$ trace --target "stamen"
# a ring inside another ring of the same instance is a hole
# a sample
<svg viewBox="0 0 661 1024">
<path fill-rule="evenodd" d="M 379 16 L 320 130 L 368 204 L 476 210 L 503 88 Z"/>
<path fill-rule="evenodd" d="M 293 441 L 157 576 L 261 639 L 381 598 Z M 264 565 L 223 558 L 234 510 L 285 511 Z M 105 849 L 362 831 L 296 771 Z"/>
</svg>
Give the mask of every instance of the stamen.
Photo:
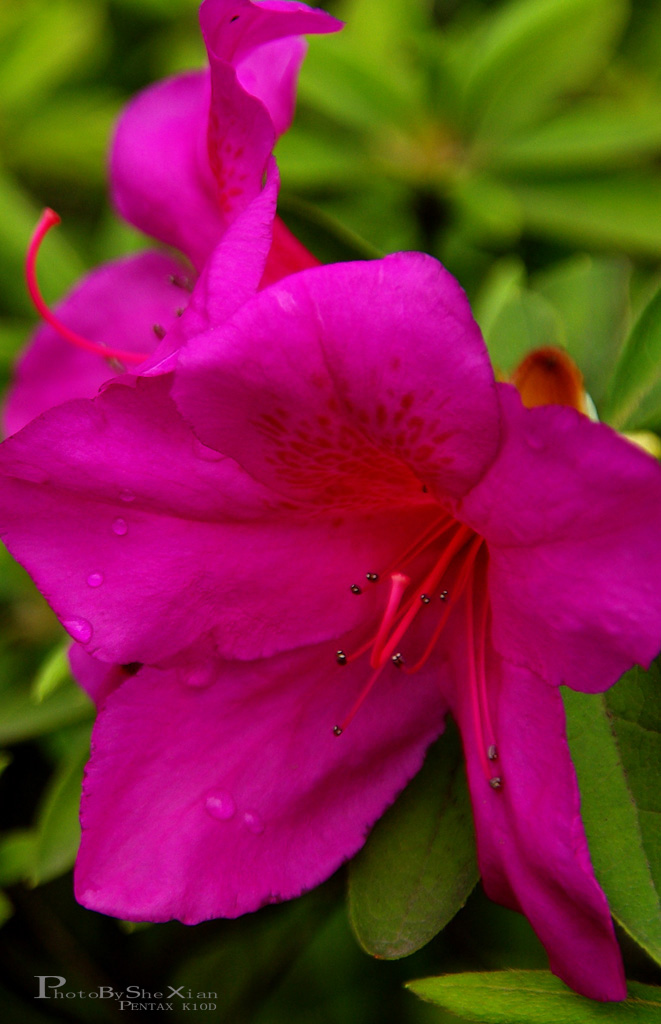
<svg viewBox="0 0 661 1024">
<path fill-rule="evenodd" d="M 373 668 L 379 667 L 385 659 L 381 659 L 381 651 L 387 640 L 389 631 L 396 617 L 404 594 L 410 582 L 410 578 L 402 573 L 393 573 L 391 577 L 391 590 L 379 629 L 373 643 L 373 648 L 370 663 Z"/>
<path fill-rule="evenodd" d="M 491 755 L 497 752 L 493 737 L 486 690 L 486 681 L 484 677 L 484 647 L 485 635 L 483 631 L 486 627 L 486 613 L 482 613 L 479 636 L 475 637 L 474 624 L 473 593 L 473 575 L 471 574 L 466 587 L 467 594 L 466 603 L 468 650 L 468 684 L 472 713 L 476 736 L 478 755 L 485 778 L 493 789 L 502 789 L 502 776 L 493 776 L 490 761 L 497 759 Z M 481 657 L 478 665 L 475 649 L 477 639 Z M 485 739 L 485 726 L 490 740 Z M 486 599 L 483 604 L 487 604 Z"/>
<path fill-rule="evenodd" d="M 48 307 L 38 287 L 36 276 L 36 260 L 42 241 L 50 229 L 61 222 L 60 217 L 52 210 L 48 208 L 43 212 L 28 246 L 25 264 L 26 281 L 30 297 L 35 307 L 41 316 L 63 339 L 76 346 L 106 359 L 116 359 L 124 363 L 139 364 L 148 358 L 148 354 L 111 348 L 102 344 L 93 342 L 69 328 L 59 320 L 55 313 Z"/>
</svg>

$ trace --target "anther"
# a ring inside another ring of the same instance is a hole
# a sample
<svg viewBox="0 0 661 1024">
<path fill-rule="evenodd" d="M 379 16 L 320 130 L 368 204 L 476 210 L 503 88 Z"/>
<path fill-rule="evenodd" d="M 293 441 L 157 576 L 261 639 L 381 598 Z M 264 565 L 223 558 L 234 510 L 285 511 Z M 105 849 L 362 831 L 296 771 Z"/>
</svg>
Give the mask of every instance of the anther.
<svg viewBox="0 0 661 1024">
<path fill-rule="evenodd" d="M 347 657 L 346 653 L 342 650 L 338 650 L 336 653 L 336 658 L 337 664 L 342 666 L 347 664 Z"/>
<path fill-rule="evenodd" d="M 350 588 L 351 592 L 356 595 L 360 595 L 362 593 L 362 589 L 356 584 L 352 584 Z"/>
<path fill-rule="evenodd" d="M 429 595 L 425 593 L 424 593 L 420 595 L 420 599 L 422 603 L 426 605 L 430 603 L 431 599 Z"/>
<path fill-rule="evenodd" d="M 333 732 L 335 736 L 339 736 L 342 735 L 343 730 L 342 729 L 339 725 L 335 725 L 333 728 Z"/>
<path fill-rule="evenodd" d="M 488 747 L 487 756 L 490 761 L 494 761 L 498 760 L 498 754 L 497 747 L 493 744 Z"/>
<path fill-rule="evenodd" d="M 400 667 L 404 664 L 404 660 L 402 655 L 399 651 L 391 656 L 391 661 L 395 667 Z"/>
<path fill-rule="evenodd" d="M 30 298 L 41 317 L 66 341 L 84 350 L 107 359 L 116 359 L 125 364 L 140 364 L 147 358 L 148 354 L 111 348 L 91 341 L 63 324 L 56 315 L 47 305 L 38 287 L 36 276 L 36 260 L 39 249 L 44 238 L 50 229 L 61 222 L 60 216 L 48 207 L 43 213 L 31 238 L 26 255 L 25 266 L 26 281 Z"/>
<path fill-rule="evenodd" d="M 153 331 L 157 338 L 161 340 L 165 337 L 167 332 L 163 326 L 157 323 L 153 324 Z"/>
<path fill-rule="evenodd" d="M 489 781 L 490 786 L 495 790 L 502 789 L 502 779 L 499 775 L 495 777 L 492 777 Z"/>
<path fill-rule="evenodd" d="M 367 573 L 366 574 L 366 579 L 370 582 L 377 582 L 379 578 L 377 573 L 369 572 Z"/>
<path fill-rule="evenodd" d="M 440 594 L 440 600 L 442 601 L 446 601 L 448 596 L 448 592 L 447 590 L 443 590 Z"/>
</svg>

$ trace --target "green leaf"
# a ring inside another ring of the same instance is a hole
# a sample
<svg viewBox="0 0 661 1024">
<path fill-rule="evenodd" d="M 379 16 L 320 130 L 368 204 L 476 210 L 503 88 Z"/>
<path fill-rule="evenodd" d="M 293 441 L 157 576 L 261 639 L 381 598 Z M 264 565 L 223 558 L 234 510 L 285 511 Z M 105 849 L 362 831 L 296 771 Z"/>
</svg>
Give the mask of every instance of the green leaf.
<svg viewBox="0 0 661 1024">
<path fill-rule="evenodd" d="M 479 140 L 496 140 L 511 135 L 524 126 L 540 120 L 561 97 L 588 84 L 607 63 L 612 48 L 623 26 L 627 11 L 625 0 L 514 0 L 499 10 L 486 32 L 476 34 L 467 93 L 467 114 Z"/>
<path fill-rule="evenodd" d="M 632 107 L 624 102 L 599 99 L 582 103 L 522 136 L 510 140 L 490 154 L 491 165 L 501 169 L 523 171 L 560 171 L 602 170 L 621 166 L 626 167 L 658 152 L 661 147 L 661 109 L 658 102 Z"/>
<path fill-rule="evenodd" d="M 104 39 L 104 11 L 102 5 L 78 0 L 44 0 L 24 4 L 25 16 L 18 32 L 5 41 L 6 45 L 0 55 L 0 103 L 4 109 L 22 110 L 50 91 L 62 81 L 71 77 L 72 69 L 78 69 L 100 59 Z"/>
<path fill-rule="evenodd" d="M 431 940 L 463 906 L 478 879 L 473 822 L 459 739 L 455 726 L 449 725 L 445 735 L 430 750 L 422 770 L 374 828 L 364 848 L 351 863 L 349 879 L 349 907 L 352 926 L 360 943 L 368 953 L 382 958 L 395 959 L 411 954 Z"/>
<path fill-rule="evenodd" d="M 616 428 L 636 429 L 661 423 L 661 288 L 659 288 L 638 318 L 626 342 L 614 373 L 603 416 Z"/>
<path fill-rule="evenodd" d="M 31 875 L 33 870 L 36 840 L 36 833 L 31 829 L 14 829 L 0 835 L 0 885 L 7 886 L 26 881 Z"/>
<path fill-rule="evenodd" d="M 525 268 L 521 260 L 516 257 L 504 257 L 492 264 L 473 303 L 473 309 L 474 315 L 485 337 L 491 332 L 498 317 L 507 303 L 520 294 L 525 282 Z"/>
<path fill-rule="evenodd" d="M 70 869 L 74 863 L 80 840 L 79 809 L 84 766 L 89 757 L 89 733 L 86 734 L 60 765 L 50 782 L 41 805 L 36 822 L 36 843 L 32 882 L 36 885 L 49 881 Z"/>
<path fill-rule="evenodd" d="M 37 704 L 41 702 L 71 678 L 71 672 L 68 657 L 70 641 L 65 640 L 52 651 L 41 666 L 34 679 L 31 690 L 31 697 Z"/>
<path fill-rule="evenodd" d="M 301 100 L 326 114 L 341 124 L 371 132 L 375 129 L 397 125 L 408 126 L 414 114 L 401 76 L 392 75 L 392 66 L 384 64 L 374 67 L 364 61 L 361 53 L 355 54 L 334 35 L 316 37 L 310 40 L 310 54 L 302 68 L 299 84 L 299 95 Z"/>
<path fill-rule="evenodd" d="M 593 695 L 567 691 L 563 694 L 567 716 L 567 733 L 581 793 L 581 809 L 595 874 L 606 893 L 613 916 L 640 946 L 661 964 L 661 858 L 658 835 L 648 818 L 661 815 L 661 796 L 658 792 L 658 768 L 661 758 L 661 678 L 657 668 L 648 676 L 637 669 L 607 695 Z M 624 709 L 632 688 L 639 699 L 628 712 L 629 720 L 617 721 L 609 704 Z M 643 827 L 643 815 L 649 816 Z"/>
<path fill-rule="evenodd" d="M 574 993 L 557 978 L 545 971 L 507 971 L 450 975 L 411 982 L 406 986 L 421 998 L 479 1024 L 605 1024 L 658 1024 L 661 1012 L 661 988 L 637 983 L 629 983 L 629 998 L 623 1003 L 602 1003 L 589 1000 Z"/>
<path fill-rule="evenodd" d="M 528 290 L 515 288 L 485 331 L 485 339 L 494 368 L 502 373 L 509 374 L 525 356 L 535 349 L 546 346 L 563 346 L 565 339 L 563 325 L 557 312 L 543 297 Z"/>
<path fill-rule="evenodd" d="M 107 152 L 112 129 L 121 108 L 120 100 L 96 89 L 78 93 L 70 93 L 41 104 L 37 111 L 14 127 L 6 158 L 11 167 L 29 173 L 31 177 L 44 177 L 89 184 L 104 183 L 107 175 Z"/>
<path fill-rule="evenodd" d="M 578 255 L 533 278 L 533 287 L 547 299 L 559 313 L 563 321 L 567 348 L 582 372 L 588 393 L 600 408 L 628 327 L 629 309 L 629 284 L 632 266 L 624 259 L 595 258 L 588 255 Z"/>
<path fill-rule="evenodd" d="M 593 245 L 619 249 L 635 254 L 657 258 L 661 255 L 661 192 L 658 176 L 642 172 L 533 182 L 510 181 L 510 185 L 520 204 L 528 231 L 577 244 L 583 249 Z"/>
<path fill-rule="evenodd" d="M 20 681 L 21 664 L 5 654 L 0 660 L 0 743 L 9 744 L 37 736 L 63 725 L 91 718 L 93 714 L 93 706 L 88 696 L 72 681 L 67 681 L 39 703 L 35 703 L 27 683 Z"/>
<path fill-rule="evenodd" d="M 0 927 L 6 923 L 12 916 L 14 912 L 14 908 L 13 905 L 5 893 L 0 891 Z"/>
</svg>

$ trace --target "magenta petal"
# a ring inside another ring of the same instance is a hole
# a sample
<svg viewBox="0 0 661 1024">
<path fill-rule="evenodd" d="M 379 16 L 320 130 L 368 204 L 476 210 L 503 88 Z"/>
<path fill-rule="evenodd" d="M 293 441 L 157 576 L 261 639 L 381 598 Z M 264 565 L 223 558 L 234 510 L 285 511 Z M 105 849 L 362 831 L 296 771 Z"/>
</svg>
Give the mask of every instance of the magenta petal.
<svg viewBox="0 0 661 1024">
<path fill-rule="evenodd" d="M 460 494 L 477 482 L 497 448 L 499 424 L 495 386 L 486 351 L 465 297 L 455 280 L 432 258 L 408 252 L 372 262 L 327 265 L 283 279 L 243 306 L 225 327 L 192 340 L 181 351 L 174 395 L 181 410 L 205 444 L 233 457 L 253 475 L 278 491 L 323 507 L 380 507 L 423 500 L 422 484 L 438 489 L 443 498 Z"/>
<path fill-rule="evenodd" d="M 214 916 L 234 917 L 269 903 L 291 898 L 320 883 L 362 846 L 368 830 L 420 766 L 427 746 L 441 730 L 443 708 L 432 675 L 411 681 L 394 672 L 370 698 L 371 708 L 360 713 L 341 737 L 333 736 L 333 724 L 344 715 L 365 681 L 365 659 L 340 669 L 334 662 L 332 647 L 311 647 L 263 662 L 219 663 L 207 671 L 173 672 L 144 669 L 109 697 L 94 729 L 92 758 L 87 771 L 81 815 L 83 835 L 76 871 L 76 898 L 91 909 L 134 920 L 166 920 L 174 917 L 191 924 Z"/>
<path fill-rule="evenodd" d="M 67 326 L 93 342 L 136 352 L 151 352 L 158 342 L 153 325 L 168 329 L 176 320 L 176 311 L 181 302 L 181 292 L 171 284 L 171 276 L 181 274 L 183 265 L 168 255 L 155 252 L 147 252 L 102 266 L 88 275 L 56 308 L 59 317 Z M 18 362 L 4 411 L 4 423 L 7 434 L 13 434 L 35 417 L 50 408 L 72 398 L 93 397 L 104 383 L 119 372 L 105 360 L 65 341 L 49 325 L 43 325 L 37 332 Z"/>
<path fill-rule="evenodd" d="M 551 970 L 582 995 L 601 1000 L 619 1000 L 627 997 L 623 969 L 606 899 L 594 876 L 581 819 L 579 793 L 566 739 L 564 709 L 558 691 L 528 671 L 491 655 L 487 670 L 491 712 L 498 743 L 498 761 L 494 763 L 494 774 L 502 774 L 503 788 L 494 792 L 484 775 L 477 752 L 480 739 L 476 734 L 466 683 L 465 655 L 455 642 L 456 691 L 450 702 L 461 726 L 476 826 L 479 863 L 486 892 L 491 898 L 525 914 L 548 952 Z"/>
<path fill-rule="evenodd" d="M 296 96 L 296 90 L 298 74 L 308 46 L 304 40 L 295 37 L 269 42 L 257 48 L 239 63 L 236 69 L 240 83 L 247 92 L 261 100 L 268 111 L 274 126 L 277 138 L 290 127 L 293 118 Z"/>
<path fill-rule="evenodd" d="M 494 644 L 506 657 L 525 665 L 549 681 L 592 692 L 608 688 L 636 661 L 646 665 L 658 652 L 661 639 L 661 604 L 658 582 L 661 577 L 661 532 L 658 527 L 658 511 L 661 506 L 661 468 L 653 459 L 603 425 L 593 423 L 570 408 L 559 407 L 523 408 L 514 389 L 504 385 L 500 387 L 504 416 L 504 440 L 498 456 L 483 479 L 463 503 L 461 517 L 487 540 L 490 558 L 489 589 L 493 596 Z"/>
<path fill-rule="evenodd" d="M 199 265 L 218 239 L 224 228 L 222 216 L 214 201 L 214 182 L 208 162 L 206 140 L 209 99 L 209 75 L 204 73 L 191 73 L 158 83 L 142 92 L 127 106 L 118 123 L 112 149 L 110 167 L 112 196 L 119 213 L 142 231 L 180 249 Z"/>
<path fill-rule="evenodd" d="M 183 75 L 145 89 L 127 108 L 118 125 L 111 157 L 112 197 L 121 215 L 143 231 L 184 251 L 199 270 L 231 222 L 259 192 L 274 139 L 274 129 L 264 106 L 241 87 L 233 67 L 217 61 L 210 76 L 200 73 Z"/>
<path fill-rule="evenodd" d="M 111 384 L 96 400 L 67 403 L 34 421 L 0 448 L 0 518 L 4 543 L 29 570 L 72 637 L 103 661 L 160 663 L 210 635 L 217 649 L 229 657 L 252 658 L 331 637 L 379 616 L 384 597 L 374 588 L 357 598 L 349 587 L 369 571 L 388 563 L 429 524 L 429 508 L 423 505 L 400 511 L 395 522 L 391 508 L 352 517 L 313 517 L 294 513 L 231 461 L 200 444 L 179 416 L 167 392 L 168 379 L 133 378 L 134 387 Z"/>
</svg>

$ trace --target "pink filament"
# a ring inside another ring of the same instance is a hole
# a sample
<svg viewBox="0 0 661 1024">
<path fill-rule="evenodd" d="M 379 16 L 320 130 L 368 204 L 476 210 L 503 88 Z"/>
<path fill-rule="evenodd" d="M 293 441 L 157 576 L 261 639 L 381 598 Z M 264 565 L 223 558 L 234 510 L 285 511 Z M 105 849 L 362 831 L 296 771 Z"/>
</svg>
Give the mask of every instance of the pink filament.
<svg viewBox="0 0 661 1024">
<path fill-rule="evenodd" d="M 26 255 L 25 268 L 26 281 L 30 297 L 35 307 L 43 319 L 66 341 L 84 350 L 107 359 L 116 359 L 125 363 L 138 364 L 144 362 L 148 354 L 112 348 L 93 342 L 64 325 L 47 305 L 39 289 L 36 278 L 36 260 L 42 241 L 50 229 L 61 222 L 60 216 L 49 208 L 45 208 L 31 239 Z"/>
</svg>

